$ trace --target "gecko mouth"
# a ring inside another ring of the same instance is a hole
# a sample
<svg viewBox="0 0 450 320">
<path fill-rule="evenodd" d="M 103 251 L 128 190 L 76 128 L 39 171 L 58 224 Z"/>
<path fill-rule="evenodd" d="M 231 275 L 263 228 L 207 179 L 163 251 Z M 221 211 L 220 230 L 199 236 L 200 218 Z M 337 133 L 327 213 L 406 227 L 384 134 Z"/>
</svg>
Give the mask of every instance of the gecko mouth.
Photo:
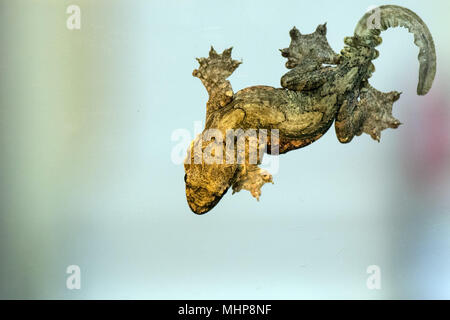
<svg viewBox="0 0 450 320">
<path fill-rule="evenodd" d="M 227 192 L 229 188 L 226 188 L 222 193 L 218 194 L 213 193 L 209 191 L 205 188 L 201 186 L 193 186 L 186 183 L 186 191 L 187 201 L 190 208 L 195 214 L 199 215 L 203 215 L 207 213 L 213 209 Z"/>
</svg>

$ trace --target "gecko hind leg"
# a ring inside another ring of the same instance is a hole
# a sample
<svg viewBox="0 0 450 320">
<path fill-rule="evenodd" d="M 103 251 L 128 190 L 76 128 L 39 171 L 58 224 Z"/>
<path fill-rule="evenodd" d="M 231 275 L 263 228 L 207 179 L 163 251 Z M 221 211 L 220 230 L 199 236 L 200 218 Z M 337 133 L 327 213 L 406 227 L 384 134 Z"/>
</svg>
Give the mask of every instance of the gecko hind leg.
<svg viewBox="0 0 450 320">
<path fill-rule="evenodd" d="M 239 165 L 235 181 L 232 183 L 233 194 L 237 193 L 244 189 L 250 192 L 252 196 L 259 201 L 261 194 L 261 189 L 266 183 L 270 183 L 274 184 L 272 175 L 267 171 L 259 167 L 262 163 L 263 157 L 267 150 L 267 139 L 259 137 L 259 139 L 255 136 L 250 136 L 245 138 L 245 143 L 238 146 L 235 145 L 236 159 Z"/>
<path fill-rule="evenodd" d="M 355 135 L 359 136 L 363 133 L 367 133 L 375 140 L 379 142 L 381 138 L 381 132 L 386 129 L 390 128 L 395 129 L 401 125 L 400 121 L 393 117 L 392 113 L 393 103 L 397 101 L 400 97 L 401 93 L 394 91 L 387 93 L 381 92 L 368 85 L 361 89 L 359 99 L 352 102 L 344 101 L 337 115 L 335 125 L 336 133 L 338 138 L 341 143 L 347 143 L 351 142 Z"/>
</svg>

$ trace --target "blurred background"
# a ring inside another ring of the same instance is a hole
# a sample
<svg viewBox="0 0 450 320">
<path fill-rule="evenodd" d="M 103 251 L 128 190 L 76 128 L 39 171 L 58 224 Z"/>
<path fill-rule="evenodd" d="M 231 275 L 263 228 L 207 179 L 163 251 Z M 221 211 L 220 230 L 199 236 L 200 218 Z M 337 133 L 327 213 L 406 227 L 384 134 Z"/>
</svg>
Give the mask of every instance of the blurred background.
<svg viewBox="0 0 450 320">
<path fill-rule="evenodd" d="M 418 49 L 406 29 L 391 29 L 385 33 L 371 84 L 380 91 L 404 91 L 401 99 L 395 105 L 394 115 L 405 124 L 397 130 L 384 131 L 380 145 L 365 134 L 347 146 L 339 144 L 333 130 L 313 145 L 281 157 L 279 171 L 274 177 L 275 185 L 265 186 L 259 204 L 246 192 L 226 196 L 211 213 L 196 217 L 188 208 L 185 198 L 183 166 L 172 162 L 171 153 L 179 142 L 171 139 L 174 130 L 183 129 L 193 133 L 195 121 L 204 121 L 207 94 L 200 81 L 190 75 L 197 64 L 195 57 L 206 56 L 211 44 L 219 51 L 234 45 L 233 57 L 244 62 L 230 79 L 235 91 L 253 85 L 279 86 L 279 79 L 286 71 L 279 49 L 290 45 L 289 31 L 294 25 L 303 33 L 313 32 L 317 25 L 328 21 L 328 40 L 337 53 L 343 46 L 343 37 L 352 35 L 357 22 L 370 6 L 390 3 L 366 1 L 174 1 L 0 0 L 0 297 L 4 299 L 413 299 L 450 299 L 450 130 L 449 79 L 450 45 L 448 38 L 450 3 L 446 1 L 401 1 L 401 5 L 413 10 L 427 23 L 436 43 L 438 66 L 434 87 L 427 96 L 417 97 Z M 81 30 L 66 29 L 66 8 L 73 3 L 81 7 Z M 77 264 L 81 270 L 81 290 L 66 289 L 66 267 Z M 378 265 L 381 271 L 381 290 L 367 289 L 367 266 Z"/>
</svg>

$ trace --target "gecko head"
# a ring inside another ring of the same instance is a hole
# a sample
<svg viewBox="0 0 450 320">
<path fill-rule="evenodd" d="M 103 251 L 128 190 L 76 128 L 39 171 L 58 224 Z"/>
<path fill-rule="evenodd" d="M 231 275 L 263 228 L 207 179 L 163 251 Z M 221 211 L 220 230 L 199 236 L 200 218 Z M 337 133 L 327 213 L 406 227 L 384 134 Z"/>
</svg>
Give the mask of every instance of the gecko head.
<svg viewBox="0 0 450 320">
<path fill-rule="evenodd" d="M 185 183 L 186 199 L 191 210 L 198 215 L 204 215 L 213 209 L 219 202 L 226 193 L 233 183 L 238 166 L 236 164 L 214 163 L 207 162 L 208 153 L 214 150 L 219 150 L 223 149 L 223 142 L 213 140 L 205 142 L 202 138 L 203 135 L 198 135 L 196 139 L 192 141 L 187 153 L 187 157 L 184 164 L 185 171 L 185 175 L 184 179 Z"/>
<path fill-rule="evenodd" d="M 326 22 L 325 24 L 319 25 L 313 33 L 304 35 L 295 27 L 290 32 L 291 42 L 289 47 L 280 50 L 283 57 L 289 59 L 285 66 L 289 69 L 292 69 L 298 66 L 306 63 L 319 65 L 326 64 L 339 64 L 339 55 L 336 54 L 330 46 L 326 37 L 327 31 Z"/>
</svg>

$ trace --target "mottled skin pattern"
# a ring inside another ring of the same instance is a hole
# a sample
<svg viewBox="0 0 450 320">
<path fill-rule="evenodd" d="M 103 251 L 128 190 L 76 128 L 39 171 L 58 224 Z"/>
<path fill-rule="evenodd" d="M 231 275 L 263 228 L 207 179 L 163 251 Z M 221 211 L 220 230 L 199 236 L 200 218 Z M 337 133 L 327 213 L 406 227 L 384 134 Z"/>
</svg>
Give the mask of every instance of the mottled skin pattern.
<svg viewBox="0 0 450 320">
<path fill-rule="evenodd" d="M 418 94 L 426 94 L 431 87 L 436 69 L 436 58 L 433 40 L 425 24 L 410 10 L 395 6 L 382 6 L 379 30 L 364 26 L 369 15 L 364 16 L 359 23 L 353 37 L 347 37 L 344 41 L 346 45 L 339 55 L 333 52 L 326 38 L 326 25 L 319 25 L 314 33 L 303 35 L 295 28 L 290 31 L 291 43 L 289 48 L 281 50 L 282 56 L 288 59 L 286 66 L 290 71 L 281 78 L 281 88 L 262 86 L 250 87 L 235 93 L 227 79 L 241 63 L 231 59 L 231 48 L 218 55 L 212 47 L 208 58 L 199 58 L 200 67 L 192 74 L 201 79 L 209 94 L 205 129 L 217 129 L 225 136 L 228 129 L 263 129 L 279 131 L 279 153 L 283 154 L 307 146 L 322 137 L 334 123 L 338 141 L 348 144 L 356 136 L 366 133 L 379 142 L 382 129 L 399 127 L 400 122 L 392 116 L 392 104 L 401 97 L 399 92 L 382 93 L 371 87 L 367 81 L 375 70 L 372 61 L 378 57 L 378 51 L 374 48 L 381 43 L 380 32 L 391 26 L 405 26 L 415 35 L 416 43 L 422 51 L 419 60 L 421 64 Z M 258 163 L 250 163 L 247 149 L 244 163 L 209 163 L 193 161 L 207 151 L 216 150 L 209 154 L 223 153 L 224 157 L 236 158 L 239 151 L 235 148 L 231 151 L 225 148 L 225 140 L 199 136 L 190 146 L 185 167 L 186 194 L 189 206 L 196 214 L 203 214 L 211 210 L 220 200 L 230 187 L 236 192 L 246 188 L 259 200 L 262 185 L 272 181 L 271 174 L 257 167 L 262 162 L 262 154 L 256 154 Z M 272 141 L 276 143 L 269 133 L 267 153 L 272 153 Z M 246 143 L 251 143 L 251 138 L 247 138 Z"/>
</svg>

